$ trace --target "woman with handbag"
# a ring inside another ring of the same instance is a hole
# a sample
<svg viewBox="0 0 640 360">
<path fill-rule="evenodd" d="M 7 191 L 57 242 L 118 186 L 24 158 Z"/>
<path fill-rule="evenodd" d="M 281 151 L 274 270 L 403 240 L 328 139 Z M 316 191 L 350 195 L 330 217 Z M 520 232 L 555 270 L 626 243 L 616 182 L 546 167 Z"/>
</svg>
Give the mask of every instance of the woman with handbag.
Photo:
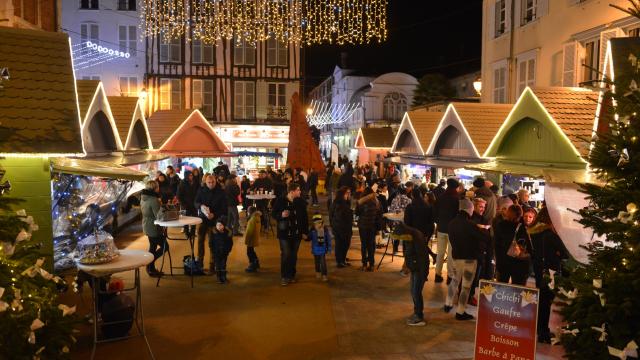
<svg viewBox="0 0 640 360">
<path fill-rule="evenodd" d="M 531 262 L 531 255 L 533 248 L 530 237 L 522 220 L 523 211 L 519 205 L 511 205 L 506 212 L 505 220 L 498 223 L 495 229 L 494 236 L 497 276 L 499 282 L 509 283 L 510 279 L 512 284 L 525 286 L 529 275 L 529 270 Z"/>
</svg>

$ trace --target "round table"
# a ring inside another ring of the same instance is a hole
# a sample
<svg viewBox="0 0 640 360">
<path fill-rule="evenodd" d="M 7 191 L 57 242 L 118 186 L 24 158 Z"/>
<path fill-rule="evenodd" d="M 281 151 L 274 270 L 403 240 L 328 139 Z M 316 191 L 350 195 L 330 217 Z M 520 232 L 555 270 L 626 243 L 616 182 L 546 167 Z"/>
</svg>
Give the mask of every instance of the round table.
<svg viewBox="0 0 640 360">
<path fill-rule="evenodd" d="M 276 198 L 276 195 L 272 194 L 266 194 L 247 194 L 245 198 L 252 200 L 254 207 L 256 200 L 266 200 L 270 201 Z M 263 223 L 267 224 L 263 227 L 263 231 L 268 233 L 270 229 L 273 233 L 273 228 L 271 225 L 271 217 L 268 203 L 265 208 L 266 211 L 263 215 Z"/>
<path fill-rule="evenodd" d="M 404 212 L 398 212 L 400 213 L 392 212 L 383 213 L 383 217 L 388 220 L 395 224 L 399 223 L 404 221 Z M 384 258 L 388 253 L 388 248 L 391 241 L 391 234 L 393 231 L 393 225 L 387 238 L 387 242 L 385 246 L 385 250 L 383 254 L 377 267 L 379 269 L 382 263 Z M 391 253 L 392 259 L 392 263 L 395 256 L 393 252 Z"/>
<path fill-rule="evenodd" d="M 273 194 L 247 194 L 246 197 L 247 199 L 254 200 L 271 200 L 276 198 L 277 197 Z"/>
<path fill-rule="evenodd" d="M 397 213 L 393 212 L 388 212 L 383 214 L 383 217 L 391 221 L 398 222 L 403 222 L 404 220 L 404 212 Z"/>
<path fill-rule="evenodd" d="M 202 219 L 199 217 L 188 216 L 180 215 L 178 219 L 174 220 L 164 221 L 159 220 L 155 220 L 153 223 L 164 228 L 164 235 L 167 240 L 176 240 L 168 238 L 167 229 L 170 228 L 180 228 L 186 226 L 198 225 L 202 223 Z M 191 252 L 191 256 L 192 264 L 195 263 L 194 246 L 194 241 L 195 235 L 190 232 L 187 232 L 187 239 L 189 242 Z M 173 269 L 170 252 L 163 249 L 163 253 L 160 271 L 162 272 L 164 266 L 165 256 L 166 253 L 169 252 L 170 268 L 170 272 L 173 276 Z M 194 283 L 194 277 L 193 272 L 190 273 L 191 281 L 191 286 L 193 289 Z M 157 282 L 156 286 L 159 286 L 159 283 L 162 276 L 159 276 Z"/>
<path fill-rule="evenodd" d="M 141 296 L 140 277 L 140 267 L 146 266 L 154 260 L 153 255 L 147 251 L 141 250 L 126 249 L 119 251 L 120 255 L 111 262 L 102 264 L 84 264 L 76 262 L 77 268 L 86 273 L 92 277 L 93 323 L 94 338 L 91 359 L 94 359 L 97 344 L 99 343 L 130 338 L 130 335 L 115 339 L 104 339 L 98 340 L 98 322 L 104 325 L 112 323 L 99 320 L 98 313 L 98 300 L 100 292 L 99 282 L 96 281 L 98 278 L 108 276 L 112 274 L 127 271 L 134 270 L 134 287 L 122 290 L 129 291 L 136 290 L 136 297 L 133 321 L 135 322 L 139 335 L 143 337 L 146 343 L 151 358 L 155 359 L 146 335 L 144 325 L 144 319 Z M 122 321 L 112 322 L 119 323 Z"/>
</svg>

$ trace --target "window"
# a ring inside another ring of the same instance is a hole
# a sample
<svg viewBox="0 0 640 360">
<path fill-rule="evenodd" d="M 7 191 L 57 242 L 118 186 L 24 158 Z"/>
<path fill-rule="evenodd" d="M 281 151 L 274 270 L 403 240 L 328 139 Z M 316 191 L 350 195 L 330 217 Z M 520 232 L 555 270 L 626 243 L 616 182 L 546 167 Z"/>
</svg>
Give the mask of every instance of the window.
<svg viewBox="0 0 640 360">
<path fill-rule="evenodd" d="M 628 37 L 640 37 L 640 28 L 632 28 L 634 29 L 629 29 L 627 33 Z"/>
<path fill-rule="evenodd" d="M 119 51 L 129 53 L 132 57 L 136 56 L 137 48 L 137 26 L 119 26 Z"/>
<path fill-rule="evenodd" d="M 385 120 L 400 121 L 407 110 L 407 101 L 405 96 L 397 92 L 393 92 L 385 96 L 383 103 L 383 115 Z"/>
<path fill-rule="evenodd" d="M 267 118 L 285 118 L 287 114 L 286 101 L 286 84 L 280 83 L 268 83 L 268 101 Z"/>
<path fill-rule="evenodd" d="M 500 66 L 494 68 L 493 73 L 494 71 L 493 80 L 493 103 L 507 103 L 506 84 L 506 66 Z"/>
<path fill-rule="evenodd" d="M 600 55 L 600 39 L 595 39 L 590 41 L 586 41 L 583 45 L 584 49 L 583 77 L 583 81 L 586 82 L 598 79 L 600 64 L 599 65 Z"/>
<path fill-rule="evenodd" d="M 99 9 L 99 0 L 80 0 L 80 9 L 84 9 L 97 10 Z"/>
<path fill-rule="evenodd" d="M 87 76 L 82 76 L 82 80 L 96 80 L 100 81 L 101 79 L 100 75 L 89 75 Z"/>
<path fill-rule="evenodd" d="M 495 37 L 498 37 L 505 33 L 506 29 L 506 0 L 497 0 L 495 6 Z"/>
<path fill-rule="evenodd" d="M 118 10 L 123 11 L 135 11 L 136 9 L 136 0 L 118 0 Z"/>
<path fill-rule="evenodd" d="M 181 38 L 176 38 L 166 39 L 164 35 L 160 34 L 160 62 L 181 62 L 182 57 L 181 50 L 181 45 L 182 41 Z"/>
<path fill-rule="evenodd" d="M 234 85 L 234 100 L 235 104 L 234 109 L 234 117 L 237 119 L 255 119 L 255 83 L 246 81 L 237 81 Z"/>
<path fill-rule="evenodd" d="M 160 110 L 165 110 L 182 109 L 182 98 L 181 94 L 182 86 L 180 79 L 165 79 L 160 79 Z"/>
<path fill-rule="evenodd" d="M 81 44 L 83 44 L 81 47 L 81 52 L 84 56 L 89 53 L 90 49 L 84 45 L 88 40 L 95 44 L 99 44 L 99 27 L 97 24 L 87 23 L 82 23 L 81 26 Z"/>
<path fill-rule="evenodd" d="M 193 79 L 192 94 L 193 108 L 200 109 L 205 116 L 209 118 L 213 117 L 213 80 Z"/>
<path fill-rule="evenodd" d="M 121 97 L 122 96 L 138 97 L 137 77 L 133 76 L 120 76 L 119 80 Z"/>
<path fill-rule="evenodd" d="M 234 43 L 234 65 L 249 66 L 255 65 L 256 47 L 245 41 L 236 41 L 235 39 L 231 41 L 235 42 Z"/>
<path fill-rule="evenodd" d="M 288 67 L 288 44 L 285 42 L 281 42 L 269 37 L 267 41 L 267 66 L 276 67 L 274 66 L 283 67 Z"/>
<path fill-rule="evenodd" d="M 214 48 L 213 44 L 207 44 L 198 39 L 192 41 L 192 63 L 199 64 L 212 64 L 214 55 Z"/>
<path fill-rule="evenodd" d="M 521 0 L 521 25 L 528 24 L 536 19 L 536 14 L 537 0 Z"/>
<path fill-rule="evenodd" d="M 532 87 L 535 83 L 535 58 L 531 58 L 527 59 L 518 59 L 518 96 L 522 93 L 527 86 Z"/>
</svg>

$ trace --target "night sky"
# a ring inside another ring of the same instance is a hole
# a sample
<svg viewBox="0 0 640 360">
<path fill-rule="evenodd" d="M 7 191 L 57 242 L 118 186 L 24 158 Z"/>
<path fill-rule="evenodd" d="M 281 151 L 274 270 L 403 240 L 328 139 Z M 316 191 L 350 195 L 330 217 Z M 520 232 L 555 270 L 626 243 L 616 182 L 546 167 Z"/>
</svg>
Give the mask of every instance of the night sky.
<svg viewBox="0 0 640 360">
<path fill-rule="evenodd" d="M 332 72 L 335 65 L 339 64 L 341 52 L 348 52 L 348 67 L 373 75 L 394 71 L 406 72 L 418 78 L 427 73 L 442 73 L 449 77 L 480 70 L 481 44 L 482 0 L 389 0 L 388 11 L 388 36 L 386 42 L 359 46 L 346 46 L 324 45 L 305 48 L 306 64 L 306 93 L 329 76 Z"/>
</svg>

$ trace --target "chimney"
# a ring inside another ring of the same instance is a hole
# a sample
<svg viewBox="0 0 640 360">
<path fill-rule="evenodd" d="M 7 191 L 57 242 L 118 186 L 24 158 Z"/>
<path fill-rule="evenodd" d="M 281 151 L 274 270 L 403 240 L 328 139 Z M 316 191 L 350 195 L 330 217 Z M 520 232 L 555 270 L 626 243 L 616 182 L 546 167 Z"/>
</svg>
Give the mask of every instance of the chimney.
<svg viewBox="0 0 640 360">
<path fill-rule="evenodd" d="M 343 51 L 343 52 L 340 53 L 340 67 L 343 69 L 347 69 L 348 67 L 348 53 Z"/>
</svg>

